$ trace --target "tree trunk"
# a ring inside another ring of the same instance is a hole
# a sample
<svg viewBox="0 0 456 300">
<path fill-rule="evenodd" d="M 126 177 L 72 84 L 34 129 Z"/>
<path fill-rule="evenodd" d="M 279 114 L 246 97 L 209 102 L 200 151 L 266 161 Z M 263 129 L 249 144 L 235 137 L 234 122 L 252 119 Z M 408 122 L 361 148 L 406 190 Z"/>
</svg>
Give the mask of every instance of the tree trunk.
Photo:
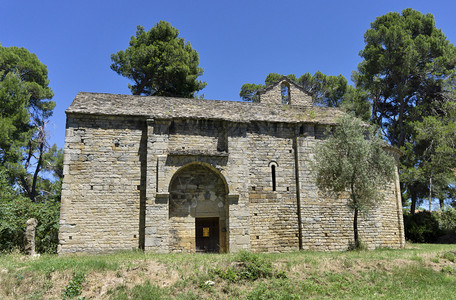
<svg viewBox="0 0 456 300">
<path fill-rule="evenodd" d="M 355 208 L 354 211 L 353 227 L 354 233 L 354 244 L 356 250 L 359 246 L 358 225 L 357 227 L 358 219 L 358 208 Z"/>
<path fill-rule="evenodd" d="M 432 206 L 432 171 L 431 174 L 429 181 L 429 212 L 431 212 Z"/>
<path fill-rule="evenodd" d="M 411 192 L 411 205 L 410 212 L 411 214 L 415 214 L 416 207 L 417 197 L 415 192 Z"/>
<path fill-rule="evenodd" d="M 441 210 L 444 208 L 444 198 L 439 198 L 440 211 Z"/>
<path fill-rule="evenodd" d="M 36 202 L 36 188 L 38 177 L 39 171 L 40 173 L 43 158 L 44 146 L 44 141 L 42 141 L 39 147 L 39 156 L 34 174 L 32 184 L 32 188 L 30 198 L 33 202 Z"/>
</svg>

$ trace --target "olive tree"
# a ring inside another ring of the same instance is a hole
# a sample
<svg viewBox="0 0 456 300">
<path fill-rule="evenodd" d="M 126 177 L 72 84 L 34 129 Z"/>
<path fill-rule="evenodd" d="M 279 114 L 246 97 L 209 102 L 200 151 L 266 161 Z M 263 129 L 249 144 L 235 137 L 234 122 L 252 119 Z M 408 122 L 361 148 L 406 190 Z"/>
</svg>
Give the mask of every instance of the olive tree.
<svg viewBox="0 0 456 300">
<path fill-rule="evenodd" d="M 358 216 L 360 212 L 366 212 L 382 200 L 384 195 L 380 192 L 380 188 L 394 179 L 395 173 L 395 165 L 394 158 L 385 151 L 386 142 L 381 138 L 378 130 L 371 126 L 366 126 L 362 121 L 349 115 L 345 115 L 338 120 L 338 124 L 331 132 L 327 132 L 328 138 L 316 146 L 314 162 L 312 166 L 316 179 L 316 185 L 323 192 L 331 196 L 339 196 L 343 194 L 348 194 L 348 207 L 353 210 L 353 223 L 354 243 L 355 249 L 361 245 L 358 233 Z"/>
</svg>

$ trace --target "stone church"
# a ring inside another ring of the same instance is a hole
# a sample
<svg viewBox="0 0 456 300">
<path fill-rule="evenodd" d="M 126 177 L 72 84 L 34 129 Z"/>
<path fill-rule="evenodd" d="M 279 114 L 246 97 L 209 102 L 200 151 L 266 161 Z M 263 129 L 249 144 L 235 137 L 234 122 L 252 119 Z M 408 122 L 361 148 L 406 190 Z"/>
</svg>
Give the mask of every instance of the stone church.
<svg viewBox="0 0 456 300">
<path fill-rule="evenodd" d="M 310 166 L 315 145 L 322 141 L 327 126 L 334 126 L 338 117 L 343 113 L 337 109 L 313 105 L 312 97 L 306 90 L 284 76 L 284 78 L 258 92 L 260 103 L 254 103 L 92 93 L 79 93 L 66 111 L 67 115 L 59 241 L 59 253 L 86 252 L 106 252 L 136 248 L 157 252 L 235 252 L 242 249 L 258 252 L 274 252 L 300 250 L 346 250 L 353 240 L 352 213 L 347 206 L 347 198 L 333 198 L 323 195 L 315 186 Z M 388 185 L 378 187 L 385 195 L 385 200 L 359 220 L 360 238 L 369 248 L 386 247 L 398 248 L 405 245 L 399 183 L 396 179 Z M 388 148 L 389 152 L 397 158 L 400 154 L 396 149 Z"/>
</svg>

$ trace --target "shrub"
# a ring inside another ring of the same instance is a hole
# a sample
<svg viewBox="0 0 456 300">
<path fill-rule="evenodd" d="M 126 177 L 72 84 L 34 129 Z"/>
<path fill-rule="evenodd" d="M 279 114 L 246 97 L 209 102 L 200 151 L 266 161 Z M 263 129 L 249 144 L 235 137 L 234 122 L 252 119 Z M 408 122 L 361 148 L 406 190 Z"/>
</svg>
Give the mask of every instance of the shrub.
<svg viewBox="0 0 456 300">
<path fill-rule="evenodd" d="M 404 221 L 405 235 L 406 239 L 413 242 L 424 243 L 430 243 L 435 242 L 441 233 L 438 220 L 436 214 L 427 211 L 423 211 L 415 214 L 404 214 Z"/>
<path fill-rule="evenodd" d="M 348 251 L 364 251 L 368 250 L 367 245 L 365 244 L 360 240 L 356 241 L 358 242 L 350 242 L 348 247 Z"/>
<path fill-rule="evenodd" d="M 446 233 L 456 233 L 456 209 L 448 206 L 443 210 L 441 211 L 438 217 L 438 221 L 439 223 L 440 229 Z"/>
<path fill-rule="evenodd" d="M 38 222 L 35 239 L 36 243 L 36 251 L 42 253 L 56 253 L 58 242 L 59 213 L 60 207 L 60 203 L 55 201 L 48 201 L 44 203 L 34 203 L 29 199 L 20 195 L 14 195 L 14 197 L 7 199 L 0 199 L 0 251 L 10 251 L 14 249 L 18 249 L 23 250 L 24 246 L 24 242 L 26 225 L 26 221 L 31 218 L 36 218 Z"/>
<path fill-rule="evenodd" d="M 277 272 L 273 270 L 272 263 L 263 258 L 259 254 L 255 254 L 245 251 L 241 251 L 237 256 L 236 262 L 226 270 L 216 269 L 213 272 L 221 278 L 232 282 L 236 282 L 242 280 L 254 281 L 260 278 L 286 278 L 286 274 L 283 272 Z"/>
<path fill-rule="evenodd" d="M 441 256 L 445 259 L 451 262 L 455 262 L 455 254 L 452 252 L 446 252 Z"/>
<path fill-rule="evenodd" d="M 73 277 L 71 281 L 68 284 L 63 292 L 63 297 L 64 299 L 71 298 L 81 295 L 82 291 L 82 286 L 85 281 L 85 274 L 83 273 L 73 273 Z"/>
</svg>

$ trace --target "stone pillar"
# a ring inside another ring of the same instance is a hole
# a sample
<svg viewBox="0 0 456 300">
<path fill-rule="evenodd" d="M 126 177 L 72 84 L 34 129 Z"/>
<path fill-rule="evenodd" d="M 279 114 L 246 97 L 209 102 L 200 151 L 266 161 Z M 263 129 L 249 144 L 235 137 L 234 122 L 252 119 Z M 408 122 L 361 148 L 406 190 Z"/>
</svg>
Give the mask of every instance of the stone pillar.
<svg viewBox="0 0 456 300">
<path fill-rule="evenodd" d="M 36 219 L 34 218 L 30 218 L 32 219 L 27 220 L 26 225 L 27 225 L 26 229 L 25 238 L 25 253 L 29 255 L 34 256 L 35 254 L 35 239 L 36 227 L 38 223 Z"/>
<path fill-rule="evenodd" d="M 237 252 L 241 250 L 250 250 L 250 220 L 249 195 L 248 188 L 250 183 L 249 174 L 249 162 L 248 153 L 250 137 L 247 133 L 247 126 L 244 124 L 238 124 L 231 127 L 228 136 L 229 154 L 226 177 L 229 188 L 229 192 L 228 199 L 229 207 L 227 224 L 228 236 L 228 252 Z"/>
<path fill-rule="evenodd" d="M 169 227 L 168 223 L 169 215 L 169 195 L 167 192 L 167 186 L 165 186 L 164 173 L 163 169 L 166 162 L 168 148 L 169 132 L 169 126 L 172 120 L 166 119 L 149 119 L 147 122 L 147 164 L 146 187 L 146 204 L 145 227 L 145 250 L 149 251 L 166 253 L 169 252 Z"/>
</svg>

